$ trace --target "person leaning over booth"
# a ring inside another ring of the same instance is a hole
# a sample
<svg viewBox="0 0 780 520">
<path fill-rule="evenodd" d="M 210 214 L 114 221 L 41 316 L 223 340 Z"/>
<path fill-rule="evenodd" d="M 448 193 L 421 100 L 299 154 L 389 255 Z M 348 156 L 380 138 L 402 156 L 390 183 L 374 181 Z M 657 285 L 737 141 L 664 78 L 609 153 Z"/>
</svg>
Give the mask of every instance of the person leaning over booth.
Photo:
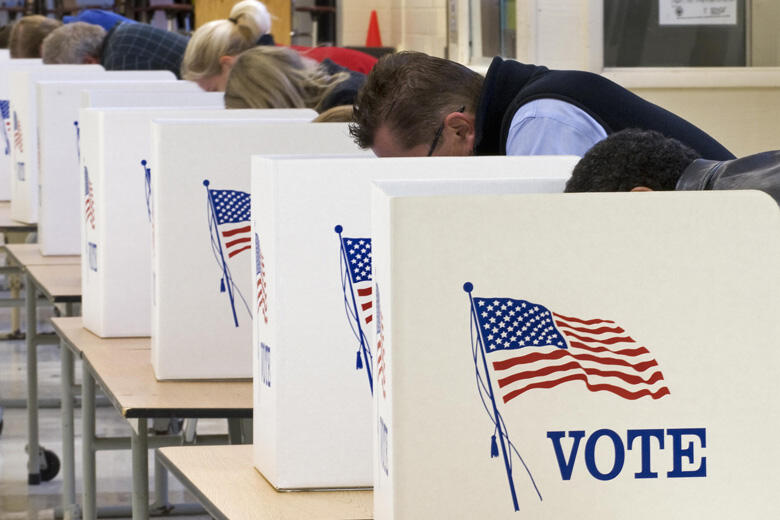
<svg viewBox="0 0 780 520">
<path fill-rule="evenodd" d="M 120 23 L 107 32 L 101 26 L 80 22 L 75 22 L 60 27 L 47 36 L 43 43 L 42 54 L 43 62 L 47 64 L 100 64 L 107 70 L 169 70 L 178 77 L 188 38 L 179 34 L 163 30 L 141 23 Z"/>
<path fill-rule="evenodd" d="M 43 40 L 53 31 L 62 26 L 62 22 L 58 20 L 39 15 L 25 16 L 13 24 L 9 38 L 9 53 L 11 58 L 39 58 L 43 55 L 41 49 Z"/>
<path fill-rule="evenodd" d="M 685 143 L 707 158 L 721 160 L 735 158 L 730 152 L 702 130 L 672 113 L 639 97 L 604 77 L 584 71 L 559 71 L 495 57 L 485 77 L 455 62 L 415 52 L 402 52 L 382 57 L 369 75 L 356 100 L 355 121 L 350 131 L 360 147 L 371 148 L 379 156 L 482 155 L 582 155 L 596 143 L 612 133 L 634 127 L 660 131 Z"/>
<path fill-rule="evenodd" d="M 326 59 L 321 63 L 305 58 L 291 48 L 281 47 L 260 46 L 241 54 L 236 61 L 229 76 L 225 92 L 225 108 L 310 108 L 322 113 L 333 107 L 353 104 L 359 88 L 365 80 L 365 75 L 348 70 Z"/>
<path fill-rule="evenodd" d="M 769 151 L 731 160 L 722 161 L 702 159 L 698 153 L 676 139 L 666 137 L 658 132 L 633 129 L 627 129 L 612 135 L 597 144 L 585 154 L 575 167 L 565 189 L 566 192 L 619 192 L 713 190 L 743 190 L 750 189 L 763 191 L 771 196 L 780 204 L 780 151 Z"/>
<path fill-rule="evenodd" d="M 257 0 L 244 0 L 234 5 L 230 12 L 228 19 L 216 20 L 206 23 L 194 32 L 187 46 L 181 66 L 181 78 L 195 82 L 205 91 L 224 91 L 228 75 L 238 55 L 258 45 L 273 45 L 273 39 L 270 34 L 271 24 L 271 17 L 265 5 Z"/>
<path fill-rule="evenodd" d="M 211 21 L 196 30 L 188 44 L 181 67 L 181 78 L 196 82 L 203 90 L 216 92 L 225 91 L 229 73 L 240 54 L 257 46 L 276 46 L 271 32 L 271 16 L 264 4 L 256 0 L 243 0 L 232 7 L 228 19 Z M 336 47 L 312 47 L 291 46 L 291 48 L 308 58 L 321 62 L 328 59 L 339 65 L 358 72 L 368 72 L 377 61 L 374 57 L 358 51 Z"/>
</svg>

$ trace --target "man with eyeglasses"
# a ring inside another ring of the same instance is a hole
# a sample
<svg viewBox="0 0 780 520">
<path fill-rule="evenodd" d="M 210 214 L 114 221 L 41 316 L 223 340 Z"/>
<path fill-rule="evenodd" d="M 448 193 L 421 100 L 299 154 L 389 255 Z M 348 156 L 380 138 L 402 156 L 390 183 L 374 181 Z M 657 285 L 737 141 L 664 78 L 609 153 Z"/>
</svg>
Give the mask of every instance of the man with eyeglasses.
<svg viewBox="0 0 780 520">
<path fill-rule="evenodd" d="M 702 130 L 672 113 L 639 97 L 604 77 L 584 71 L 558 71 L 495 57 L 485 77 L 458 63 L 415 52 L 402 52 L 382 57 L 369 75 L 356 100 L 354 122 L 349 130 L 361 148 L 371 148 L 380 157 L 416 156 L 515 155 L 582 155 L 595 144 L 615 132 L 628 128 L 654 130 L 683 142 L 707 159 L 726 160 L 735 158 L 730 152 Z"/>
</svg>

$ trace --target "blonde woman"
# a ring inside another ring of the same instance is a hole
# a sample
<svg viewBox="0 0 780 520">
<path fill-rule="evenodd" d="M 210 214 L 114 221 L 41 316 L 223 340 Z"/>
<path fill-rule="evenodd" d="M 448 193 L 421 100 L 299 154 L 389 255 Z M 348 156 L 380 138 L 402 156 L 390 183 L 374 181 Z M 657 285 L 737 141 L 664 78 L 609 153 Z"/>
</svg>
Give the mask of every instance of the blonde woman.
<svg viewBox="0 0 780 520">
<path fill-rule="evenodd" d="M 256 0 L 243 0 L 233 6 L 228 19 L 209 22 L 196 30 L 188 43 L 181 66 L 181 78 L 195 82 L 205 91 L 224 91 L 228 75 L 237 56 L 246 50 L 254 47 L 260 43 L 274 43 L 270 36 L 271 16 L 263 3 Z"/>
<path fill-rule="evenodd" d="M 227 108 L 311 108 L 320 113 L 338 105 L 352 105 L 359 89 L 365 80 L 365 75 L 344 68 L 327 59 L 320 63 L 302 56 L 292 49 L 281 47 L 259 46 L 245 52 L 236 59 L 226 85 L 225 96 L 225 104 Z"/>
</svg>

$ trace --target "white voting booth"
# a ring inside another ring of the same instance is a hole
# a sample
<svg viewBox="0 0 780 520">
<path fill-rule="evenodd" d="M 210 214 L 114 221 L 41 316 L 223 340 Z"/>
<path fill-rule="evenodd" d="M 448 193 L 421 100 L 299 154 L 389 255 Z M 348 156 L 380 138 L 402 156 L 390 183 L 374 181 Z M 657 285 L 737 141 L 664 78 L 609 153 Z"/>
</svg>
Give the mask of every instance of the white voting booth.
<svg viewBox="0 0 780 520">
<path fill-rule="evenodd" d="M 0 61 L 0 116 L 1 120 L 0 131 L 1 136 L 0 145 L 2 152 L 0 156 L 0 200 L 5 201 L 10 200 L 11 188 L 11 173 L 12 169 L 11 156 L 14 139 L 10 102 L 10 86 L 9 77 L 12 70 L 42 66 L 41 59 L 13 59 L 15 60 Z"/>
<path fill-rule="evenodd" d="M 252 378 L 251 348 L 252 340 L 252 289 L 249 210 L 250 156 L 254 154 L 349 154 L 358 150 L 348 133 L 348 125 L 332 123 L 270 122 L 173 122 L 158 121 L 152 124 L 153 147 L 151 180 L 153 228 L 152 364 L 158 379 Z"/>
<path fill-rule="evenodd" d="M 780 213 L 773 199 L 759 192 L 682 192 L 622 194 L 422 196 L 400 183 L 380 183 L 373 195 L 374 272 L 381 295 L 382 347 L 374 363 L 384 376 L 382 392 L 376 392 L 375 516 L 376 520 L 432 518 L 775 518 L 780 512 L 776 466 L 780 448 L 760 434 L 777 427 L 780 295 Z"/>
<path fill-rule="evenodd" d="M 370 186 L 375 179 L 465 179 L 485 176 L 541 178 L 540 182 L 554 191 L 561 191 L 577 159 L 573 157 L 518 158 L 500 157 L 375 159 L 357 158 L 340 159 L 254 158 L 252 186 L 253 249 L 255 290 L 252 299 L 255 314 L 254 357 L 255 417 L 261 418 L 254 426 L 254 464 L 275 487 L 283 489 L 356 487 L 371 486 L 372 394 L 377 392 L 377 373 L 371 370 L 375 356 L 372 338 L 377 322 L 373 304 L 376 293 L 371 277 Z"/>
<path fill-rule="evenodd" d="M 82 91 L 81 108 L 124 107 L 152 107 L 157 106 L 161 107 L 182 106 L 224 106 L 224 92 L 204 92 L 194 83 L 186 81 L 175 81 L 166 86 L 165 90 L 140 91 L 86 90 Z"/>
<path fill-rule="evenodd" d="M 84 326 L 100 337 L 151 336 L 151 227 L 147 170 L 150 174 L 157 173 L 150 159 L 152 144 L 150 128 L 153 119 L 226 119 L 277 120 L 282 119 L 309 120 L 317 114 L 310 110 L 225 110 L 207 106 L 161 107 L 82 109 L 79 116 L 82 129 L 82 166 L 80 175 L 81 213 L 80 221 L 82 261 L 82 313 Z M 201 143 L 190 143 L 195 149 Z M 211 96 L 206 101 L 217 99 Z"/>
<path fill-rule="evenodd" d="M 0 61 L 5 61 L 10 59 L 10 53 L 8 49 L 0 49 Z"/>
<path fill-rule="evenodd" d="M 38 81 L 37 87 L 39 167 L 38 218 L 38 240 L 42 255 L 74 255 L 80 252 L 79 199 L 79 153 L 80 131 L 78 120 L 82 89 L 98 90 L 133 89 L 138 91 L 163 89 L 166 84 L 175 84 L 175 77 L 170 71 L 110 71 L 98 80 Z"/>
<path fill-rule="evenodd" d="M 11 158 L 12 162 L 11 189 L 11 216 L 16 220 L 36 224 L 38 216 L 38 166 L 37 103 L 36 82 L 46 80 L 73 80 L 96 79 L 101 76 L 105 77 L 106 71 L 99 65 L 44 65 L 27 70 L 12 70 L 10 76 L 10 93 L 12 128 L 14 139 Z"/>
</svg>

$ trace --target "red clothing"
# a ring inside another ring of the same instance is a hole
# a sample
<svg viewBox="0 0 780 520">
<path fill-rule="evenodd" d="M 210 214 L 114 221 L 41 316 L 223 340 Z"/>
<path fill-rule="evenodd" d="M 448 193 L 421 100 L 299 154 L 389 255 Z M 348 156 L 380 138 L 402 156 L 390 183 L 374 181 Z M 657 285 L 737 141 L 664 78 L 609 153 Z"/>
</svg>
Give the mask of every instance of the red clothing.
<svg viewBox="0 0 780 520">
<path fill-rule="evenodd" d="M 319 47 L 308 47 L 292 45 L 290 47 L 298 52 L 303 56 L 313 59 L 319 62 L 328 59 L 352 71 L 368 74 L 378 60 L 370 55 L 359 51 L 340 47 L 325 46 Z"/>
</svg>

